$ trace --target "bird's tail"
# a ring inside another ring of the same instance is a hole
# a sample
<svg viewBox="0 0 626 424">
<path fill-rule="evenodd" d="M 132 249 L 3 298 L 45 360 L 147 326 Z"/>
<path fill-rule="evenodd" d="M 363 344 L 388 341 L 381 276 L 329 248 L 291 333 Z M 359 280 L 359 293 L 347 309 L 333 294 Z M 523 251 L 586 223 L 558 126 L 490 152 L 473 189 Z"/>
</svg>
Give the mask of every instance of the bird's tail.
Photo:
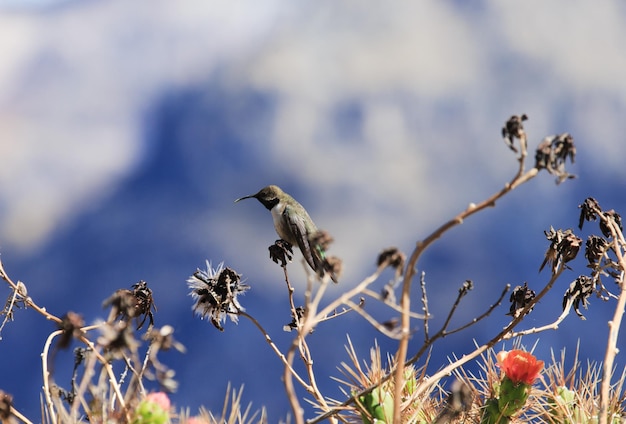
<svg viewBox="0 0 626 424">
<path fill-rule="evenodd" d="M 316 245 L 314 251 L 313 258 L 314 256 L 315 269 L 319 277 L 323 278 L 325 274 L 328 274 L 331 279 L 335 284 L 338 283 L 338 277 L 335 271 L 335 267 L 330 263 L 326 254 L 324 250 L 320 245 Z"/>
</svg>

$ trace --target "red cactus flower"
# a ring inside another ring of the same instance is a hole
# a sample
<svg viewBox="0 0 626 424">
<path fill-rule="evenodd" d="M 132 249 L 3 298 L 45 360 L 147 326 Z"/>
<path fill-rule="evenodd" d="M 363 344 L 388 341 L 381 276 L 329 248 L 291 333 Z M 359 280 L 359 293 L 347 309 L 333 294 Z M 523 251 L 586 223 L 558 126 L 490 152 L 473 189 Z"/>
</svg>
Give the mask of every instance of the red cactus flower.
<svg viewBox="0 0 626 424">
<path fill-rule="evenodd" d="M 520 350 L 515 349 L 510 351 L 503 351 L 497 354 L 498 365 L 509 379 L 515 384 L 522 383 L 528 385 L 532 385 L 534 381 L 538 376 L 544 365 L 544 362 L 539 360 L 530 353 Z"/>
</svg>

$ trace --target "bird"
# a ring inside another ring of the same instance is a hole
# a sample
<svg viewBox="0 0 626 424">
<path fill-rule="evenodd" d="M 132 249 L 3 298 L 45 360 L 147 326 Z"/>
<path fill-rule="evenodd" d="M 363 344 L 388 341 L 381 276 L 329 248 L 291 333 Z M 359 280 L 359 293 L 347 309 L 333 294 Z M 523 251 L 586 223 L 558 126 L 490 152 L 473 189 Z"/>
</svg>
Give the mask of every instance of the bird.
<svg viewBox="0 0 626 424">
<path fill-rule="evenodd" d="M 327 272 L 333 282 L 337 283 L 337 277 L 328 261 L 324 249 L 312 239 L 318 232 L 317 227 L 303 206 L 279 187 L 275 185 L 270 185 L 263 188 L 255 194 L 246 196 L 236 199 L 235 203 L 245 199 L 255 198 L 271 212 L 275 229 L 280 238 L 299 248 L 307 263 L 317 274 L 321 279 Z"/>
</svg>

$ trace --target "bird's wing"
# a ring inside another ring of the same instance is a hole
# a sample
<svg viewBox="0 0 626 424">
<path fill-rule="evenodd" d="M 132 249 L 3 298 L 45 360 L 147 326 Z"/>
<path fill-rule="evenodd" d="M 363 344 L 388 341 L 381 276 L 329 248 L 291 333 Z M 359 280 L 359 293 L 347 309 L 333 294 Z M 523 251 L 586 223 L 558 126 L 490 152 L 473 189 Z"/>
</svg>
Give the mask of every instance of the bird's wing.
<svg viewBox="0 0 626 424">
<path fill-rule="evenodd" d="M 309 237 L 313 234 L 310 234 L 306 227 L 304 219 L 297 214 L 290 213 L 288 205 L 283 213 L 283 218 L 289 225 L 300 249 L 309 266 L 321 276 L 324 272 L 323 265 L 323 260 L 315 247 L 311 245 Z"/>
</svg>

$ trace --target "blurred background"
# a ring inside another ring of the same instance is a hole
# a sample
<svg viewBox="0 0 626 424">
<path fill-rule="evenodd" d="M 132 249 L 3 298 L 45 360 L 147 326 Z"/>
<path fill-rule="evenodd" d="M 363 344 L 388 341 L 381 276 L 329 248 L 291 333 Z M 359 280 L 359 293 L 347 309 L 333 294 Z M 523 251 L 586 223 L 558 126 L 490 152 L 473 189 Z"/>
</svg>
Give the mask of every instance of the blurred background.
<svg viewBox="0 0 626 424">
<path fill-rule="evenodd" d="M 145 279 L 155 294 L 157 326 L 170 324 L 188 352 L 163 355 L 163 361 L 176 370 L 180 388 L 171 398 L 177 407 L 188 407 L 193 415 L 201 404 L 219 412 L 229 382 L 236 388 L 244 384 L 243 403 L 267 408 L 270 423 L 286 419 L 289 409 L 280 377 L 281 363 L 249 321 L 227 322 L 223 333 L 193 315 L 185 279 L 208 260 L 236 269 L 252 288 L 240 300 L 246 310 L 260 321 L 283 350 L 294 335 L 281 330 L 290 318 L 282 270 L 268 259 L 267 248 L 276 238 L 269 212 L 254 200 L 233 205 L 233 200 L 275 183 L 303 203 L 317 224 L 335 237 L 331 252 L 344 260 L 342 283 L 329 289 L 329 298 L 353 286 L 375 269 L 376 256 L 384 248 L 395 245 L 409 255 L 415 243 L 473 202 L 479 202 L 504 186 L 517 170 L 516 158 L 503 142 L 499 131 L 510 115 L 526 113 L 531 167 L 535 147 L 547 135 L 571 132 L 578 150 L 575 164 L 567 169 L 579 177 L 556 186 L 554 177 L 544 173 L 440 239 L 417 265 L 426 275 L 434 329 L 439 327 L 464 279 L 473 279 L 475 289 L 465 298 L 453 322 L 456 326 L 474 318 L 496 300 L 504 284 L 528 284 L 538 292 L 549 279 L 549 272 L 537 273 L 548 245 L 543 230 L 578 226 L 578 204 L 591 195 L 604 207 L 626 214 L 626 119 L 626 6 L 620 1 L 433 1 L 384 3 L 372 1 L 317 2 L 245 1 L 108 1 L 0 0 L 0 255 L 10 277 L 24 282 L 33 300 L 59 316 L 70 310 L 81 313 L 89 324 L 106 317 L 101 303 L 115 291 Z M 0 345 L 0 389 L 13 394 L 15 407 L 35 421 L 40 418 L 41 350 L 54 326 L 32 310 L 18 310 L 2 331 Z M 398 343 L 388 340 L 354 313 L 320 326 L 309 338 L 320 388 L 329 396 L 343 398 L 336 382 L 348 335 L 364 360 L 376 340 L 384 352 L 394 353 Z M 565 348 L 570 365 L 578 342 L 582 359 L 601 362 L 614 303 L 593 298 L 584 322 L 573 314 L 555 331 L 524 339 L 543 361 Z M 474 328 L 439 341 L 432 353 L 430 372 L 492 338 L 509 320 L 507 303 Z M 560 314 L 562 296 L 571 281 L 586 270 L 582 253 L 524 324 L 525 328 L 551 322 Z M 67 388 L 73 359 L 70 349 L 56 355 L 57 383 Z M 305 277 L 298 253 L 289 270 L 299 301 L 303 296 Z M 409 354 L 422 345 L 422 323 L 414 321 L 415 333 Z M 370 303 L 372 310 L 383 322 L 396 314 Z M 593 222 L 577 233 L 584 238 L 598 227 Z M 378 291 L 391 277 L 390 271 L 373 288 Z M 412 301 L 419 311 L 419 292 Z"/>
</svg>

